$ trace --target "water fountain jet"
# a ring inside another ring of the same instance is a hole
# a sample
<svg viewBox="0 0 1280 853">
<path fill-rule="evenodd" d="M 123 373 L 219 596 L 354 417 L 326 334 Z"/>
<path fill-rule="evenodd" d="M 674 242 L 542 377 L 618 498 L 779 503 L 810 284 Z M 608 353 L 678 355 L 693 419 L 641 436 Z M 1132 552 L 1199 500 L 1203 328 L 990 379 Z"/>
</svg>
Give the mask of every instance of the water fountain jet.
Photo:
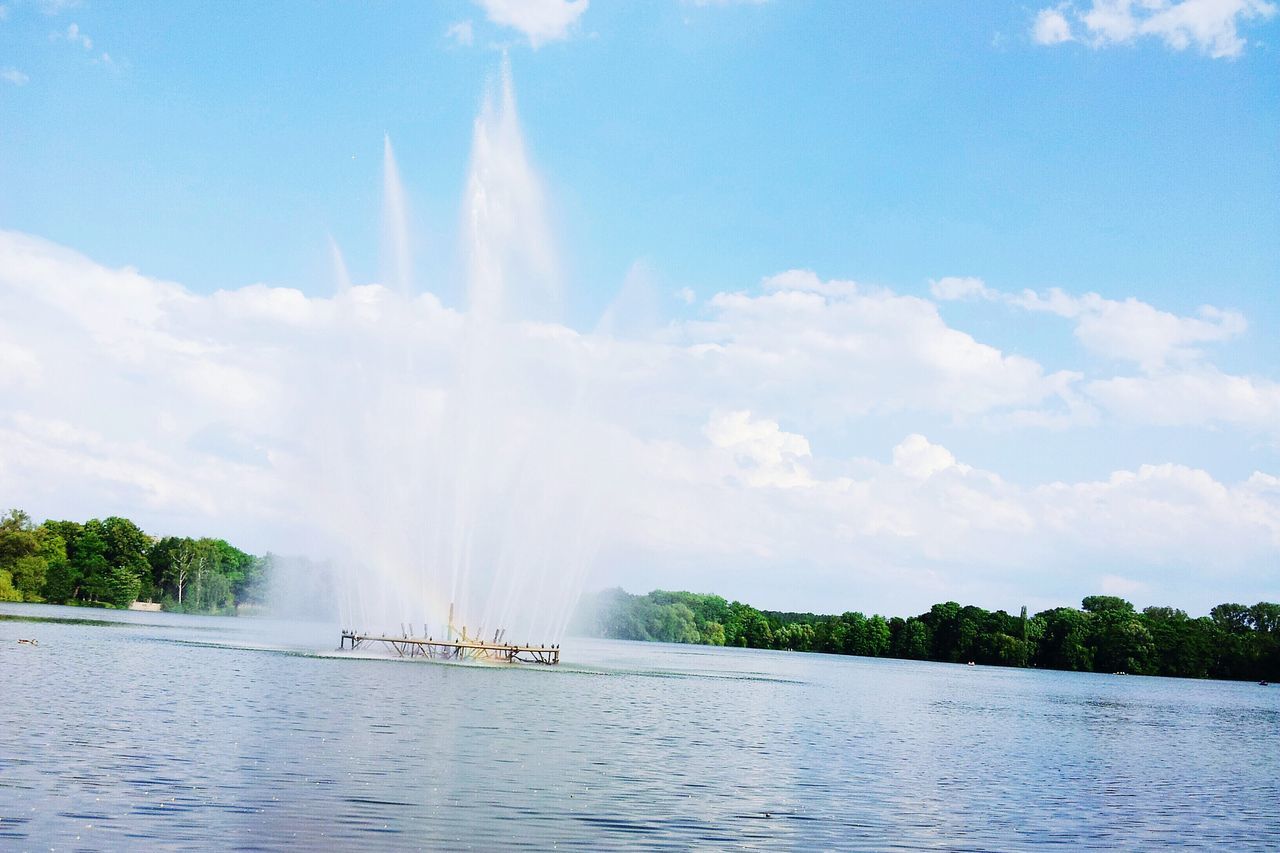
<svg viewBox="0 0 1280 853">
<path fill-rule="evenodd" d="M 591 505 L 574 479 L 584 410 L 583 376 L 558 376 L 553 387 L 531 388 L 521 378 L 539 345 L 528 317 L 544 318 L 558 295 L 557 265 L 540 182 L 525 151 L 509 69 L 505 62 L 498 87 L 486 96 L 476 121 L 460 226 L 467 271 L 467 309 L 448 309 L 429 290 L 417 291 L 413 280 L 406 194 L 389 137 L 383 140 L 384 237 L 389 287 L 352 286 L 339 248 L 331 242 L 339 312 L 359 307 L 368 317 L 351 329 L 343 362 L 329 379 L 329 394 L 316 419 L 322 456 L 321 475 L 307 490 L 325 534 L 344 554 L 337 580 L 343 625 L 369 625 L 373 631 L 344 631 L 344 643 L 415 640 L 414 649 L 440 648 L 436 635 L 456 644 L 453 608 L 462 624 L 498 626 L 492 643 L 467 635 L 451 652 L 466 658 L 487 655 L 559 659 L 559 645 L 592 553 L 582 532 Z M 397 639 L 386 628 L 399 625 L 423 625 L 421 638 L 402 628 Z M 511 635 L 540 638 L 544 644 L 508 645 Z"/>
</svg>

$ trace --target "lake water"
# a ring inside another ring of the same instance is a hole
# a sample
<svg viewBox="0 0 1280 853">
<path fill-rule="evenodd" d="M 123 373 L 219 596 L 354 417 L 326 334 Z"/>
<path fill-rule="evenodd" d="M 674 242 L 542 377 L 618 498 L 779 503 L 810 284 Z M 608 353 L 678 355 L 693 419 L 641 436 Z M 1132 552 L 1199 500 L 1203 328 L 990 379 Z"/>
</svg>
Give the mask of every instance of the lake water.
<svg viewBox="0 0 1280 853">
<path fill-rule="evenodd" d="M 336 653 L 337 626 L 286 626 L 272 622 L 0 604 L 0 849 L 376 848 L 702 848 L 1023 850 L 1052 847 L 1280 849 L 1280 686 L 1061 673 L 742 650 L 569 639 L 559 668 L 476 666 L 379 659 Z"/>
</svg>

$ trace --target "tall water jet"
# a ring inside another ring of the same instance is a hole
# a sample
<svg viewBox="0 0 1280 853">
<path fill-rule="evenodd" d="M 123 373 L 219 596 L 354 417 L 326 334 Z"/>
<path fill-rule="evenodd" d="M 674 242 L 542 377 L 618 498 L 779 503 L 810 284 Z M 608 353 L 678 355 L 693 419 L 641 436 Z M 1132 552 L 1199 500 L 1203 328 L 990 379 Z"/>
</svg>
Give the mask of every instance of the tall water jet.
<svg viewBox="0 0 1280 853">
<path fill-rule="evenodd" d="M 334 238 L 330 234 L 328 241 L 330 260 L 334 275 L 335 289 L 338 294 L 343 294 L 349 291 L 352 283 L 349 271 L 343 254 L 340 247 Z"/>
<path fill-rule="evenodd" d="M 547 318 L 559 299 L 558 266 L 541 183 L 528 158 L 517 112 L 509 61 L 504 57 L 497 90 L 489 89 L 474 124 L 471 158 L 464 202 L 464 229 L 469 274 L 468 295 L 470 315 L 481 320 L 497 318 L 509 311 L 518 316 Z"/>
<path fill-rule="evenodd" d="M 466 626 L 473 636 L 506 627 L 510 640 L 555 643 L 560 639 L 593 551 L 587 494 L 580 486 L 584 384 L 576 369 L 544 370 L 531 382 L 529 365 L 545 358 L 550 342 L 575 341 L 576 332 L 546 323 L 559 297 L 558 267 L 541 185 L 526 153 L 509 68 L 505 62 L 497 84 L 486 95 L 474 125 L 470 163 L 460 219 L 460 242 L 467 272 L 467 310 L 449 310 L 430 291 L 416 291 L 412 274 L 406 195 L 389 138 L 384 140 L 383 244 L 388 269 L 385 286 L 340 286 L 335 309 L 364 319 L 348 327 L 348 345 L 327 377 L 330 392 L 316 414 L 321 478 L 305 487 L 326 538 L 341 555 L 339 581 L 344 626 L 395 631 L 400 625 L 440 637 Z M 340 283 L 347 278 L 337 245 L 330 249 Z"/>
<path fill-rule="evenodd" d="M 384 205 L 383 214 L 384 252 L 390 256 L 391 265 L 389 279 L 403 296 L 411 296 L 413 283 L 407 208 L 404 189 L 399 174 L 389 134 L 384 134 L 383 159 L 383 185 Z"/>
</svg>

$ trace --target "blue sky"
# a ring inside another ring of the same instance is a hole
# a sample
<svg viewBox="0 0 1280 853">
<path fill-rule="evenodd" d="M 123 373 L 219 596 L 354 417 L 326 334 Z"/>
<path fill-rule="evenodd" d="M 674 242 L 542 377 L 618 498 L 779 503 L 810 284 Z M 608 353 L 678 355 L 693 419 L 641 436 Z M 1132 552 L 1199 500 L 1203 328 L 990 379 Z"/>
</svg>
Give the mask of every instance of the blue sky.
<svg viewBox="0 0 1280 853">
<path fill-rule="evenodd" d="M 708 322 L 723 334 L 728 322 L 716 294 L 759 293 L 760 281 L 791 269 L 929 301 L 949 328 L 1050 374 L 1079 373 L 1073 388 L 1044 409 L 1060 415 L 1077 390 L 1092 411 L 1049 428 L 1008 425 L 1023 403 L 979 411 L 895 403 L 852 415 L 823 397 L 773 396 L 768 381 L 707 401 L 706 413 L 744 410 L 810 442 L 813 458 L 884 459 L 907 435 L 924 434 L 964 463 L 1028 490 L 1054 482 L 1094 482 L 1148 464 L 1186 466 L 1226 484 L 1280 474 L 1276 363 L 1280 363 L 1280 13 L 1260 0 L 1171 0 L 1151 6 L 1106 0 L 1049 6 L 981 2 L 917 6 L 803 2 L 501 3 L 249 5 L 0 1 L 0 228 L 67 248 L 110 270 L 127 266 L 205 297 L 260 284 L 322 299 L 334 292 L 328 238 L 338 242 L 356 284 L 382 281 L 382 139 L 390 136 L 407 195 L 418 283 L 452 308 L 465 307 L 462 219 L 477 109 L 509 60 L 526 148 L 540 180 L 563 280 L 565 326 L 589 334 L 636 269 L 664 327 Z M 675 544 L 663 557 L 618 545 L 618 563 L 685 568 L 617 575 L 630 586 L 736 584 L 725 592 L 759 599 L 784 592 L 770 582 L 686 574 L 703 552 Z M 1280 544 L 1271 516 L 1237 580 L 1241 594 L 1280 594 L 1274 567 Z M 1186 402 L 1187 382 L 1207 388 L 1200 416 L 1135 414 L 1163 406 L 1122 386 L 1088 386 L 1135 376 Z M 1114 327 L 1146 317 L 1162 329 L 1154 350 L 1126 354 Z M 1096 293 L 1103 307 L 1049 309 L 1018 295 L 1054 288 L 1077 300 Z M 1196 606 L 1216 593 L 1188 567 L 1175 586 Z M 788 564 L 829 564 L 828 557 L 797 552 L 756 567 L 761 578 Z M 940 296 L 935 281 L 970 276 L 985 283 L 957 298 Z M 815 606 L 830 578 L 818 571 L 804 593 L 777 606 Z M 913 593 L 874 590 L 873 600 L 906 605 L 948 584 Z M 1240 317 L 1193 328 L 1204 304 Z M 1128 319 L 1110 310 L 1129 299 L 1160 313 Z M 1162 575 L 1149 573 L 1132 588 L 1159 598 Z M 1022 583 L 1010 576 L 973 594 L 1002 594 Z M 1213 415 L 1226 399 L 1248 399 L 1238 415 Z M 706 424 L 690 421 L 667 432 L 688 439 Z M 1044 598 L 1060 594 L 1053 583 L 1023 583 Z"/>
<path fill-rule="evenodd" d="M 227 13 L 216 5 L 86 3 L 46 16 L 38 3 L 10 2 L 0 33 L 0 61 L 31 79 L 1 90 L 3 223 L 72 244 L 108 262 L 129 263 L 204 290 L 261 281 L 312 288 L 326 232 L 342 238 L 357 266 L 375 277 L 378 174 L 383 132 L 391 133 L 425 239 L 449 251 L 473 116 L 501 48 L 511 52 L 528 139 L 550 187 L 579 318 L 598 311 L 638 255 L 676 283 L 710 294 L 795 265 L 910 288 L 944 274 L 976 274 L 1007 288 L 1059 286 L 1153 299 L 1172 310 L 1190 310 L 1209 297 L 1278 320 L 1268 289 L 1280 267 L 1277 140 L 1280 100 L 1275 18 L 1243 27 L 1250 45 L 1239 58 L 1217 60 L 1150 40 L 1104 49 L 1032 42 L 1034 9 L 1016 4 L 967 4 L 961 13 L 906 16 L 890 4 L 593 4 L 566 39 L 531 49 L 517 31 L 489 24 L 482 10 L 466 4 L 322 5 L 303 14 L 284 3 Z M 474 44 L 457 46 L 444 33 L 456 21 L 472 22 Z M 53 36 L 73 23 L 94 42 L 92 51 Z"/>
</svg>

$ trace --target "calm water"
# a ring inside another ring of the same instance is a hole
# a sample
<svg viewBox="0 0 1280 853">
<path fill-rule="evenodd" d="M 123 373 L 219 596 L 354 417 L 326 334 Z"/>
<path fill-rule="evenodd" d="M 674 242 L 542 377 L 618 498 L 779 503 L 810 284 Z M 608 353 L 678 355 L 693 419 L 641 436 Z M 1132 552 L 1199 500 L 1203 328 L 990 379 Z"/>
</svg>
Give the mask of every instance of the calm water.
<svg viewBox="0 0 1280 853">
<path fill-rule="evenodd" d="M 479 848 L 536 847 L 970 849 L 1218 847 L 1280 849 L 1280 686 L 1038 672 L 794 654 L 591 641 L 565 643 L 566 664 L 555 670 L 368 659 L 336 654 L 337 628 L 23 605 L 0 605 L 0 848 Z M 21 636 L 39 639 L 37 649 L 15 642 Z"/>
</svg>

